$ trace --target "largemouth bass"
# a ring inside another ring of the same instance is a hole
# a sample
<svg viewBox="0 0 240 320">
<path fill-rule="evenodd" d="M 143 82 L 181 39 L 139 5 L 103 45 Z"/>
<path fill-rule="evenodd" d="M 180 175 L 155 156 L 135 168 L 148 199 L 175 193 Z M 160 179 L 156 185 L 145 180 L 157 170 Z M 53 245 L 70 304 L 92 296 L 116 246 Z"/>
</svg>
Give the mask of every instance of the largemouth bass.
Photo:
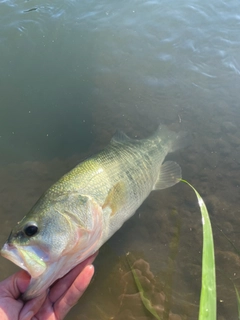
<svg viewBox="0 0 240 320">
<path fill-rule="evenodd" d="M 1 251 L 2 255 L 30 273 L 31 279 L 29 286 L 24 294 L 24 299 L 30 299 L 43 293 L 56 280 L 62 277 L 74 267 L 98 250 L 135 212 L 152 190 L 162 189 L 173 186 L 181 180 L 181 169 L 177 163 L 170 161 L 163 162 L 167 154 L 174 151 L 182 146 L 182 135 L 168 130 L 167 126 L 160 126 L 153 136 L 140 140 L 131 139 L 121 132 L 116 133 L 107 147 L 98 154 L 91 157 L 78 165 L 49 188 L 41 197 L 26 216 L 14 227 L 7 241 Z"/>
</svg>

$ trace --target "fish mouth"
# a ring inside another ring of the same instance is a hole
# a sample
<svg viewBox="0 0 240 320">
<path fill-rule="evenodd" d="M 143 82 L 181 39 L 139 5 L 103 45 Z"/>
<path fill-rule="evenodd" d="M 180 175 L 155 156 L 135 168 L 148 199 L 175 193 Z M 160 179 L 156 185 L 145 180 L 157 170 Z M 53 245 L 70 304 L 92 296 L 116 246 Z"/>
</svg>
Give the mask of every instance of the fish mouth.
<svg viewBox="0 0 240 320">
<path fill-rule="evenodd" d="M 98 242 L 100 233 L 89 242 L 85 240 L 84 245 L 77 245 L 71 252 L 67 252 L 54 261 L 45 251 L 36 246 L 23 246 L 7 243 L 4 245 L 1 251 L 1 255 L 14 263 L 29 273 L 31 277 L 31 279 L 28 287 L 22 296 L 22 300 L 30 300 L 46 292 L 49 288 L 57 279 L 62 277 L 78 264 L 97 251 L 99 247 Z M 88 238 L 88 233 L 86 233 L 86 238 Z"/>
<path fill-rule="evenodd" d="M 15 264 L 29 273 L 32 278 L 36 278 L 42 274 L 47 268 L 46 262 L 44 261 L 45 259 L 39 257 L 43 257 L 47 258 L 45 252 L 43 255 L 43 251 L 38 248 L 31 246 L 15 246 L 11 244 L 7 243 L 6 242 L 1 250 L 1 255 L 11 261 Z"/>
<path fill-rule="evenodd" d="M 24 300 L 29 300 L 46 293 L 54 282 L 58 279 L 61 278 L 77 265 L 86 259 L 97 251 L 102 243 L 101 242 L 103 230 L 102 209 L 96 205 L 95 207 L 93 218 L 93 225 L 88 230 L 78 225 L 69 241 L 67 241 L 65 248 L 61 253 L 55 254 L 54 247 L 48 246 L 45 242 L 36 240 L 31 242 L 31 245 L 23 245 L 18 242 L 8 240 L 3 247 L 1 251 L 2 256 L 8 259 L 29 273 L 31 277 L 29 285 L 21 297 Z"/>
</svg>

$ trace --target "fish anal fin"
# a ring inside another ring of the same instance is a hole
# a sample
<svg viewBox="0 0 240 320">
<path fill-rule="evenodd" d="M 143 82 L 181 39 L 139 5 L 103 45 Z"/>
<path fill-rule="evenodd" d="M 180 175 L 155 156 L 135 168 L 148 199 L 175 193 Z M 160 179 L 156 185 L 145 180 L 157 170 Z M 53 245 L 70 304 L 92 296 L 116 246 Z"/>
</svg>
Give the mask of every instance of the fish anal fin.
<svg viewBox="0 0 240 320">
<path fill-rule="evenodd" d="M 171 161 L 167 161 L 163 163 L 163 164 L 160 168 L 160 170 L 158 178 L 154 186 L 153 190 L 158 190 L 167 188 L 172 186 L 176 184 L 180 181 L 182 177 L 181 170 L 180 166 L 175 162 Z"/>
<path fill-rule="evenodd" d="M 110 189 L 103 205 L 102 208 L 105 212 L 109 212 L 109 208 L 110 210 L 110 216 L 112 216 L 123 206 L 125 197 L 126 197 L 126 189 L 125 185 L 123 181 L 119 181 Z"/>
</svg>

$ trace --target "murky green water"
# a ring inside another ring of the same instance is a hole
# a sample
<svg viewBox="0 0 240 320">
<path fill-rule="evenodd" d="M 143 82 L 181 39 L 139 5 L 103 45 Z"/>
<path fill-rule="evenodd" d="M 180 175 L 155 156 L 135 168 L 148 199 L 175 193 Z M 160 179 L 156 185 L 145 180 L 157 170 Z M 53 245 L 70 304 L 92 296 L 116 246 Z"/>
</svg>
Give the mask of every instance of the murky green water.
<svg viewBox="0 0 240 320">
<path fill-rule="evenodd" d="M 1 223 L 0 242 L 3 244 L 13 225 L 28 211 L 44 190 L 78 162 L 105 146 L 116 129 L 120 128 L 131 136 L 144 137 L 153 132 L 159 123 L 167 124 L 171 129 L 188 131 L 192 139 L 191 147 L 169 156 L 181 165 L 184 177 L 196 187 L 206 201 L 213 224 L 216 252 L 218 296 L 218 319 L 236 320 L 237 316 L 237 303 L 230 277 L 240 289 L 239 269 L 240 260 L 218 228 L 222 230 L 235 245 L 240 248 L 239 232 L 240 224 L 239 195 L 240 137 L 239 85 L 240 80 L 240 11 L 238 1 L 145 1 L 141 0 L 129 1 L 4 1 L 0 1 L 0 45 L 1 49 L 0 72 L 0 213 Z M 201 252 L 202 238 L 201 221 L 194 195 L 185 185 L 180 184 L 172 188 L 151 194 L 133 217 L 103 246 L 95 263 L 96 273 L 93 282 L 84 296 L 66 319 L 106 320 L 152 319 L 142 306 L 125 257 L 127 252 L 132 252 L 136 258 L 148 291 L 157 311 L 170 310 L 172 314 L 170 319 L 197 319 L 201 272 Z M 17 269 L 11 263 L 0 257 L 1 280 Z"/>
</svg>

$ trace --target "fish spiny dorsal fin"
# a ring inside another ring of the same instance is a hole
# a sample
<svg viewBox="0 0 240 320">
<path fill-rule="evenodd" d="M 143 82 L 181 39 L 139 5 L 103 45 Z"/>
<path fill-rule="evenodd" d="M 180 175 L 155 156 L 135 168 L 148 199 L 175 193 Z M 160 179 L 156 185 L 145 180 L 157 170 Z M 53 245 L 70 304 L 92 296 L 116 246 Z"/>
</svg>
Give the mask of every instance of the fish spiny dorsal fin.
<svg viewBox="0 0 240 320">
<path fill-rule="evenodd" d="M 116 130 L 116 131 L 111 140 L 110 143 L 123 143 L 129 141 L 127 142 L 134 141 L 134 139 L 129 138 L 124 132 L 120 130 Z"/>
</svg>

